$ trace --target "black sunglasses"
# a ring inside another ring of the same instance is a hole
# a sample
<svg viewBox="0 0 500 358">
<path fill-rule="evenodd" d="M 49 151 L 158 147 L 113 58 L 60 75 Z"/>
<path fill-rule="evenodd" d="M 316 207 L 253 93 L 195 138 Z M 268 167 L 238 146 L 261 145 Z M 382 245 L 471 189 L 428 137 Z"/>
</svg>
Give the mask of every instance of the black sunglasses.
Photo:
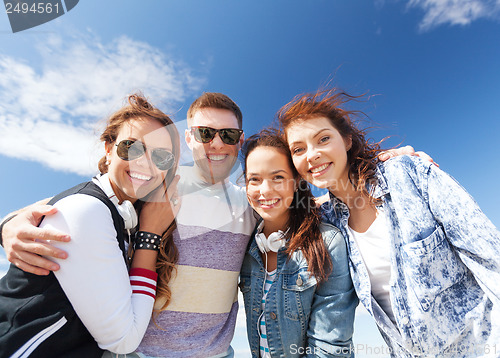
<svg viewBox="0 0 500 358">
<path fill-rule="evenodd" d="M 240 138 L 244 130 L 234 128 L 230 128 L 216 129 L 210 127 L 200 126 L 194 126 L 191 128 L 191 132 L 194 136 L 197 142 L 206 144 L 211 142 L 215 137 L 218 132 L 219 136 L 222 142 L 229 145 L 236 145 L 240 139 Z"/>
<path fill-rule="evenodd" d="M 142 142 L 133 140 L 124 140 L 117 144 L 116 143 L 117 151 L 117 155 L 123 160 L 128 161 L 137 159 L 144 155 L 146 151 L 146 147 Z M 175 157 L 173 153 L 167 149 L 161 148 L 156 148 L 151 151 L 151 159 L 158 169 L 163 171 L 171 169 L 173 166 L 175 161 Z"/>
</svg>

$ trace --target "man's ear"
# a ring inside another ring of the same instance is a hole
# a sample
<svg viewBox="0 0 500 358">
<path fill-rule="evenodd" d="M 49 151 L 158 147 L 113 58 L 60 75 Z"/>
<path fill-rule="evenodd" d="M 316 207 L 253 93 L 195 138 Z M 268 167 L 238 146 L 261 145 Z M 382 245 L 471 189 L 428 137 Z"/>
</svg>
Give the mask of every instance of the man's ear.
<svg viewBox="0 0 500 358">
<path fill-rule="evenodd" d="M 192 145 L 192 140 L 193 140 L 191 135 L 191 131 L 189 128 L 185 130 L 185 141 L 188 147 L 192 150 L 193 150 Z"/>
<path fill-rule="evenodd" d="M 245 139 L 244 137 L 244 133 L 242 133 L 239 141 L 240 150 L 243 144 Z"/>
</svg>

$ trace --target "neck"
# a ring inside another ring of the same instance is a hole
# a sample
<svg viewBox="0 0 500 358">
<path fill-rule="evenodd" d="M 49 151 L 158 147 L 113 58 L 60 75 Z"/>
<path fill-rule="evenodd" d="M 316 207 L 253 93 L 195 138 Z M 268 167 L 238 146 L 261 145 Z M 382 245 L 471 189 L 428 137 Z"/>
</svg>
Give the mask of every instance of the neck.
<svg viewBox="0 0 500 358">
<path fill-rule="evenodd" d="M 202 180 L 204 182 L 209 185 L 221 184 L 226 183 L 229 181 L 228 177 L 224 178 L 215 178 L 211 173 L 207 173 L 199 168 L 195 163 L 194 167 L 199 176 Z"/>
<path fill-rule="evenodd" d="M 130 201 L 133 205 L 137 200 L 138 199 L 129 197 L 124 193 L 110 180 L 111 187 L 115 195 L 118 199 L 119 204 L 126 200 Z"/>
<path fill-rule="evenodd" d="M 359 209 L 365 207 L 370 201 L 368 196 L 362 192 L 357 190 L 348 178 L 339 181 L 339 185 L 333 186 L 328 189 L 333 195 L 344 203 L 350 210 L 355 209 Z"/>
<path fill-rule="evenodd" d="M 284 215 L 278 219 L 270 220 L 264 220 L 264 226 L 262 231 L 267 238 L 271 233 L 276 232 L 280 230 L 284 232 L 287 230 L 288 226 L 289 215 Z"/>
</svg>

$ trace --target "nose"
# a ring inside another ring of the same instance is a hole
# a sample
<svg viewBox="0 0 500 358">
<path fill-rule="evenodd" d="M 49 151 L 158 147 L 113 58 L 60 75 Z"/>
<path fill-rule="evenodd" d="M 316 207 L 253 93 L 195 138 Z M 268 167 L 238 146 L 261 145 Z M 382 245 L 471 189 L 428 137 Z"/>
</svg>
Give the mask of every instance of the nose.
<svg viewBox="0 0 500 358">
<path fill-rule="evenodd" d="M 150 168 L 148 169 L 154 168 L 154 164 L 152 162 L 150 155 L 150 154 L 146 149 L 146 152 L 141 156 L 135 160 L 132 161 L 131 164 L 136 165 L 134 166 L 145 168 Z"/>
<path fill-rule="evenodd" d="M 313 146 L 311 146 L 307 148 L 306 157 L 308 161 L 309 162 L 313 162 L 320 157 L 320 152 L 317 147 Z"/>
<path fill-rule="evenodd" d="M 260 195 L 261 197 L 266 195 L 267 194 L 271 193 L 274 189 L 270 182 L 267 180 L 263 180 L 259 188 Z"/>
<path fill-rule="evenodd" d="M 216 133 L 215 137 L 213 139 L 210 143 L 210 146 L 215 149 L 220 149 L 225 145 L 222 141 L 220 137 L 219 133 Z"/>
</svg>

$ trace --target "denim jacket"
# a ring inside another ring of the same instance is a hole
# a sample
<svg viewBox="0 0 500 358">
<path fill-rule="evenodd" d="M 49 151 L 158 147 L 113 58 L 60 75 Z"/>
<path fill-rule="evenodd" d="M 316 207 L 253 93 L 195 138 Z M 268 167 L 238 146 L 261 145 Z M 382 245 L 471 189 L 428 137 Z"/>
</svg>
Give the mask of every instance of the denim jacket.
<svg viewBox="0 0 500 358">
<path fill-rule="evenodd" d="M 331 195 L 331 200 L 322 206 L 324 219 L 339 228 L 347 240 L 350 270 L 358 297 L 367 310 L 374 318 L 393 356 L 400 357 L 500 357 L 500 233 L 483 213 L 470 195 L 451 177 L 435 166 L 415 157 L 401 156 L 377 165 L 377 183 L 372 196 L 381 199 L 381 205 L 387 217 L 387 224 L 391 237 L 390 252 L 391 266 L 390 297 L 396 323 L 391 321 L 372 296 L 368 273 L 353 237 L 347 229 L 349 214 L 347 206 Z"/>
<path fill-rule="evenodd" d="M 321 231 L 333 264 L 333 270 L 326 281 L 317 286 L 317 281 L 308 271 L 307 263 L 301 251 L 294 252 L 291 258 L 287 260 L 286 248 L 279 249 L 277 259 L 277 275 L 267 295 L 265 310 L 266 331 L 271 357 L 353 357 L 352 341 L 354 314 L 358 302 L 352 283 L 347 262 L 347 252 L 344 239 L 338 229 L 328 224 L 321 224 Z M 240 281 L 240 287 L 244 297 L 248 337 L 253 358 L 259 357 L 259 334 L 257 328 L 258 321 L 262 311 L 261 307 L 265 269 L 255 237 L 251 242 L 242 266 Z"/>
</svg>

